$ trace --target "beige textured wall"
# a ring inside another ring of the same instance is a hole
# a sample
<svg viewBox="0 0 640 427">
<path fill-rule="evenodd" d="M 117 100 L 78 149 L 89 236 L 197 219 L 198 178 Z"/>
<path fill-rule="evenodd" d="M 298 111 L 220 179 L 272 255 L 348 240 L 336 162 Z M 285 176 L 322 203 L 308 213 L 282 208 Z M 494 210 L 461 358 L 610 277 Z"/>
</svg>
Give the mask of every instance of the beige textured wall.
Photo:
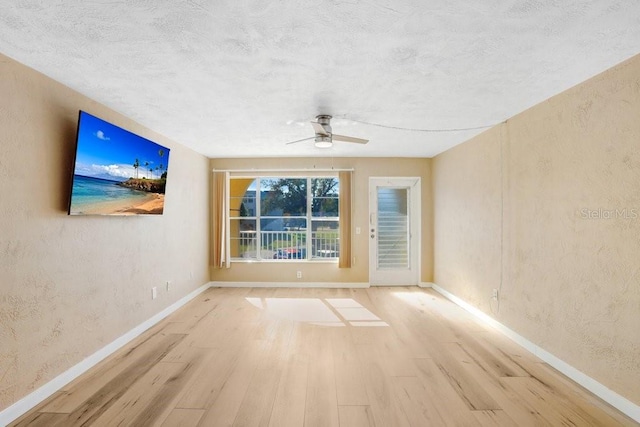
<svg viewBox="0 0 640 427">
<path fill-rule="evenodd" d="M 488 313 L 497 310 L 497 305 L 491 303 L 489 296 L 492 288 L 499 286 L 501 274 L 501 218 L 502 214 L 501 193 L 500 136 L 501 131 L 499 127 L 485 132 L 470 142 L 457 146 L 438 156 L 434 160 L 433 176 L 434 198 L 434 281 L 470 303 Z"/>
<path fill-rule="evenodd" d="M 305 168 L 354 168 L 353 191 L 352 253 L 356 258 L 356 263 L 349 269 L 339 269 L 337 264 L 317 263 L 233 263 L 230 269 L 212 269 L 211 277 L 213 281 L 248 282 L 254 281 L 263 282 L 328 282 L 345 283 L 368 282 L 368 185 L 370 176 L 421 176 L 421 199 L 422 205 L 421 236 L 422 240 L 421 281 L 431 281 L 433 269 L 433 225 L 431 183 L 431 159 L 402 158 L 272 158 L 270 159 L 212 159 L 211 166 L 216 169 L 239 169 L 260 168 L 264 169 Z M 303 279 L 296 279 L 296 273 L 299 269 L 303 274 Z M 360 235 L 355 235 L 355 227 L 361 227 L 362 231 Z"/>
<path fill-rule="evenodd" d="M 13 403 L 193 290 L 209 281 L 208 262 L 209 238 L 209 161 L 204 157 L 144 128 L 99 104 L 4 56 L 0 57 L 0 410 Z M 155 217 L 71 217 L 66 214 L 74 154 L 77 117 L 80 108 L 171 148 L 168 183 L 164 215 Z M 158 299 L 151 300 L 151 286 L 158 286 Z M 172 291 L 166 292 L 163 285 L 167 279 L 172 281 Z"/>
<path fill-rule="evenodd" d="M 489 314 L 525 337 L 636 404 L 640 404 L 640 219 L 640 55 L 617 66 L 512 118 L 506 123 L 436 157 L 433 166 L 435 233 L 435 282 Z M 500 287 L 501 272 L 503 279 L 499 306 L 490 300 L 491 289 Z"/>
</svg>

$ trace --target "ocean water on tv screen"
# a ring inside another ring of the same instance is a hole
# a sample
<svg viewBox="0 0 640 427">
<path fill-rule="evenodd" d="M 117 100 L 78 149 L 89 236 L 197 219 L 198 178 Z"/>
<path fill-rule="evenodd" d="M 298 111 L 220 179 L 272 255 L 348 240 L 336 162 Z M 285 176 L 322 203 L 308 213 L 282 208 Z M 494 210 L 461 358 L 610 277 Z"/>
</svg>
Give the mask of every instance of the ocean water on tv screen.
<svg viewBox="0 0 640 427">
<path fill-rule="evenodd" d="M 147 198 L 147 193 L 131 189 L 117 185 L 118 181 L 113 181 L 90 177 L 75 175 L 73 185 L 73 196 L 71 204 L 71 211 L 74 212 L 87 210 L 93 207 L 97 204 L 119 201 L 142 199 Z"/>
</svg>

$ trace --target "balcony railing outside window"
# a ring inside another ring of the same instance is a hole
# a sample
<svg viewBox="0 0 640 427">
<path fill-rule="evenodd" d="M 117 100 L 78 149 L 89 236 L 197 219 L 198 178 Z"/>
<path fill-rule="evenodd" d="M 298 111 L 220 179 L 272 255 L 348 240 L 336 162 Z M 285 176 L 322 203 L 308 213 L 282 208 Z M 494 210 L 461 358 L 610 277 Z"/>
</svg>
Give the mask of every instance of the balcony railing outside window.
<svg viewBox="0 0 640 427">
<path fill-rule="evenodd" d="M 306 231 L 260 231 L 260 247 L 258 247 L 258 231 L 249 231 L 241 231 L 237 237 L 232 237 L 232 241 L 235 241 L 238 250 L 235 258 L 260 260 L 273 259 L 284 260 L 289 259 L 296 260 L 307 259 L 308 248 Z M 311 233 L 310 249 L 311 259 L 334 259 L 339 257 L 339 235 L 337 230 L 319 230 Z"/>
</svg>

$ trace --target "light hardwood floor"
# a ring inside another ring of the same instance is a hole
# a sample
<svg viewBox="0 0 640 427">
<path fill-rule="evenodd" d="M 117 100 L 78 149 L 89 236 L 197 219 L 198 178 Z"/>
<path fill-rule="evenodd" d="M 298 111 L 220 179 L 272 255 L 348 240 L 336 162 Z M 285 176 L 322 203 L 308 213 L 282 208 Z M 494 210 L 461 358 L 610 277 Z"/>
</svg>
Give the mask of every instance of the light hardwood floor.
<svg viewBox="0 0 640 427">
<path fill-rule="evenodd" d="M 632 426 L 637 424 L 432 290 L 409 287 L 357 289 L 210 289 L 13 423 L 17 426 L 286 426 L 376 426 L 381 427 L 424 426 Z"/>
</svg>

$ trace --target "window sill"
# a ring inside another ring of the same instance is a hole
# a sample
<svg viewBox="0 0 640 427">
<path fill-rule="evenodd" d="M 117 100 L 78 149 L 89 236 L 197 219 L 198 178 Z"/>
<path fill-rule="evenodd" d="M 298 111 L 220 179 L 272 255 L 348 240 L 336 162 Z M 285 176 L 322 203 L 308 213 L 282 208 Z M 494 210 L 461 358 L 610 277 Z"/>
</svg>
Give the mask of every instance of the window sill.
<svg viewBox="0 0 640 427">
<path fill-rule="evenodd" d="M 238 258 L 236 259 L 230 259 L 231 263 L 259 263 L 272 264 L 270 263 L 279 264 L 306 263 L 307 264 L 338 264 L 339 260 L 337 259 L 313 259 L 309 260 L 303 259 L 260 259 L 262 260 L 254 259 L 248 259 Z"/>
</svg>

